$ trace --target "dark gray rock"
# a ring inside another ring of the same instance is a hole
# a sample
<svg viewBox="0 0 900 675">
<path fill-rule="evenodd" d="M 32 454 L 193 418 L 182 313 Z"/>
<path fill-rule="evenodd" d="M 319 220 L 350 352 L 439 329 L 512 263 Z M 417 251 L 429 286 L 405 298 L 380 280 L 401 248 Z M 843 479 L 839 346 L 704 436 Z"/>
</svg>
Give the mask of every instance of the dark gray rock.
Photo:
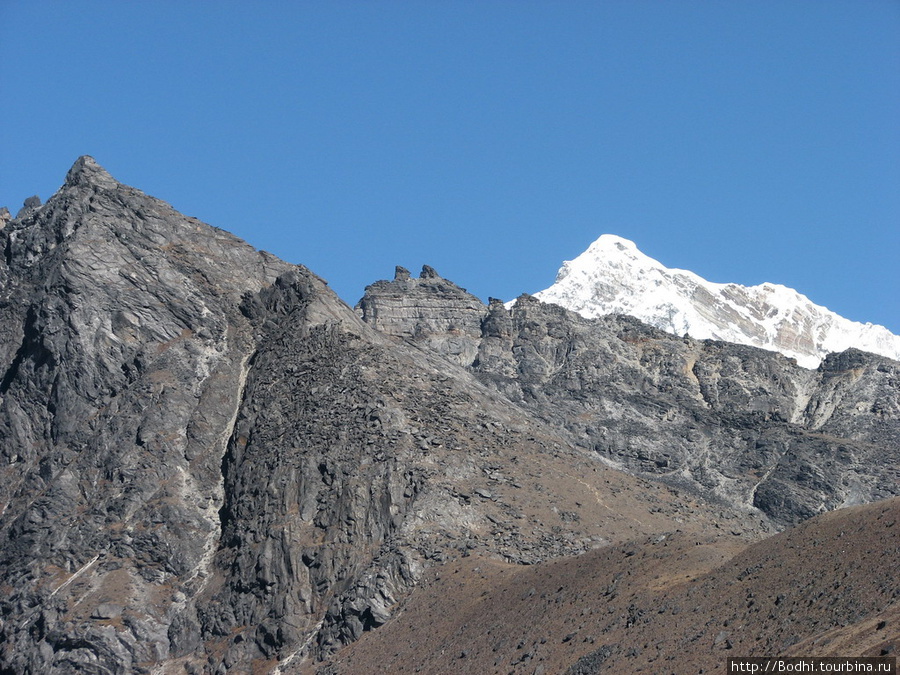
<svg viewBox="0 0 900 675">
<path fill-rule="evenodd" d="M 226 643 L 230 658 L 243 664 L 256 658 L 287 658 L 312 637 L 314 653 L 325 654 L 389 620 L 393 607 L 415 584 L 428 561 L 442 561 L 456 542 L 470 537 L 473 526 L 486 520 L 476 509 L 461 509 L 454 484 L 481 473 L 474 447 L 487 458 L 512 450 L 517 440 L 517 410 L 435 355 L 385 339 L 342 305 L 322 282 L 300 271 L 281 276 L 272 287 L 245 299 L 241 311 L 258 326 L 258 350 L 251 361 L 241 406 L 223 463 L 225 500 L 222 509 L 222 545 L 216 558 L 228 581 L 199 610 L 206 645 L 246 631 L 242 641 Z M 495 518 L 496 538 L 512 551 L 523 536 L 514 525 Z M 527 534 L 528 548 L 539 558 L 552 556 L 561 542 L 542 542 L 539 535 Z M 578 543 L 565 549 L 573 553 L 586 548 Z M 233 615 L 222 616 L 221 607 L 234 607 Z M 486 541 L 472 547 L 497 546 Z"/>
<path fill-rule="evenodd" d="M 22 207 L 17 214 L 16 219 L 23 219 L 29 216 L 42 205 L 40 197 L 35 195 L 26 199 Z"/>
<path fill-rule="evenodd" d="M 0 510 L 0 566 L 9 589 L 0 600 L 5 667 L 15 672 L 135 672 L 137 662 L 156 662 L 171 656 L 167 632 L 174 616 L 191 615 L 190 600 L 209 582 L 211 561 L 220 535 L 219 509 L 223 501 L 221 463 L 239 401 L 247 362 L 255 347 L 251 324 L 238 310 L 243 294 L 257 292 L 290 266 L 260 253 L 233 236 L 176 213 L 170 206 L 118 183 L 90 158 L 82 158 L 72 168 L 63 187 L 44 205 L 0 230 L 0 246 L 6 253 L 0 272 Z M 120 616 L 107 616 L 112 605 L 123 607 Z"/>
<path fill-rule="evenodd" d="M 60 191 L 38 210 L 0 230 L 0 432 L 0 634 L 2 671 L 53 673 L 94 672 L 125 673 L 172 669 L 199 672 L 245 672 L 327 653 L 385 622 L 428 565 L 473 552 L 522 563 L 588 550 L 604 525 L 565 523 L 546 497 L 533 506 L 534 527 L 522 527 L 508 496 L 538 493 L 540 475 L 528 471 L 529 461 L 559 463 L 578 456 L 566 441 L 429 348 L 398 342 L 367 325 L 308 269 L 283 263 L 134 189 L 120 184 L 87 156 L 75 163 Z M 435 301 L 450 295 L 457 302 L 453 321 L 421 311 L 421 333 L 436 327 L 452 337 L 480 335 L 479 304 L 463 290 L 433 274 L 396 281 Z M 492 500 L 465 500 L 487 480 Z"/>
</svg>

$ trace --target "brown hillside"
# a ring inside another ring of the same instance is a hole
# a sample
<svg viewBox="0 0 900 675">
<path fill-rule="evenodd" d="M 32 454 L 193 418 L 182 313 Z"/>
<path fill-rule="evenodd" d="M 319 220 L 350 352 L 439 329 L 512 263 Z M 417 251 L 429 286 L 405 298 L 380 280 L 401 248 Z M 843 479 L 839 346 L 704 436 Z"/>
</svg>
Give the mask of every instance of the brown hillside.
<svg viewBox="0 0 900 675">
<path fill-rule="evenodd" d="M 748 547 L 733 537 L 704 538 L 680 532 L 524 568 L 471 557 L 434 570 L 393 621 L 338 653 L 330 665 L 312 673 L 601 673 L 678 673 L 721 672 L 728 656 L 772 655 L 841 656 L 893 654 L 900 641 L 900 498 L 828 513 Z"/>
</svg>

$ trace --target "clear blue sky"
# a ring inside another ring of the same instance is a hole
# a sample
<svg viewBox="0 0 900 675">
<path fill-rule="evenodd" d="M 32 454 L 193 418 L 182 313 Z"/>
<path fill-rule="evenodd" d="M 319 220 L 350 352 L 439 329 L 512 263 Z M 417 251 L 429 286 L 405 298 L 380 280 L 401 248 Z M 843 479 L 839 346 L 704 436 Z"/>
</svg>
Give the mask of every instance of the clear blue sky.
<svg viewBox="0 0 900 675">
<path fill-rule="evenodd" d="M 121 2 L 0 0 L 0 203 L 15 212 L 31 193 L 47 200 L 78 155 L 91 154 L 117 178 L 322 276 L 352 305 L 371 281 L 392 276 L 395 263 L 417 272 L 424 262 L 476 294 L 507 299 L 548 287 L 562 261 L 576 256 L 603 232 L 622 235 L 668 266 L 690 269 L 715 282 L 785 283 L 851 319 L 880 323 L 900 334 L 900 4 L 897 0 L 513 1 Z"/>
</svg>

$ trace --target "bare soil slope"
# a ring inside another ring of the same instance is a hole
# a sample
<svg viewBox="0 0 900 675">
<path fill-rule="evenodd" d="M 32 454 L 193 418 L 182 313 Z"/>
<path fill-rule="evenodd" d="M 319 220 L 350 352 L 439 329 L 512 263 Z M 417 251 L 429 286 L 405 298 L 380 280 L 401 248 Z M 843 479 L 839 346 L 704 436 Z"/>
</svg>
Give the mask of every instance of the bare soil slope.
<svg viewBox="0 0 900 675">
<path fill-rule="evenodd" d="M 750 546 L 733 536 L 701 537 L 679 532 L 523 568 L 472 557 L 435 569 L 393 621 L 338 653 L 330 665 L 306 672 L 335 673 L 637 673 L 678 673 L 721 672 L 728 656 L 849 656 L 893 654 L 900 643 L 900 498 L 825 514 Z"/>
</svg>

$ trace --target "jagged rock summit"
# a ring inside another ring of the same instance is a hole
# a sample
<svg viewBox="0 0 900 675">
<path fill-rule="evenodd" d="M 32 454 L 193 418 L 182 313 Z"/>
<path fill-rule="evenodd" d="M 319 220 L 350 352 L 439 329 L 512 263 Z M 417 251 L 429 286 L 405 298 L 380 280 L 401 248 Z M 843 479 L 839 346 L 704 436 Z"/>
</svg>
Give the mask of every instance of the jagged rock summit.
<svg viewBox="0 0 900 675">
<path fill-rule="evenodd" d="M 534 295 L 542 301 L 555 303 L 589 318 L 615 313 L 630 315 L 663 330 L 678 335 L 687 334 L 696 339 L 715 339 L 777 351 L 796 359 L 803 367 L 816 368 L 826 354 L 854 347 L 900 360 L 900 338 L 881 326 L 850 321 L 814 303 L 793 289 L 769 283 L 748 287 L 736 284 L 712 283 L 689 271 L 668 268 L 640 252 L 634 242 L 606 233 L 575 259 L 563 263 L 552 286 Z"/>
<path fill-rule="evenodd" d="M 84 155 L 77 159 L 67 174 L 65 182 L 67 186 L 90 185 L 106 189 L 115 189 L 119 184 L 92 156 Z"/>
<path fill-rule="evenodd" d="M 424 264 L 418 278 L 411 278 L 407 269 L 397 266 L 394 281 L 378 281 L 367 287 L 364 296 L 356 305 L 356 310 L 364 321 L 379 331 L 392 336 L 422 339 L 433 350 L 461 365 L 470 365 L 477 355 L 477 344 L 481 335 L 481 323 L 485 308 L 481 300 L 439 275 L 433 267 Z"/>
</svg>

